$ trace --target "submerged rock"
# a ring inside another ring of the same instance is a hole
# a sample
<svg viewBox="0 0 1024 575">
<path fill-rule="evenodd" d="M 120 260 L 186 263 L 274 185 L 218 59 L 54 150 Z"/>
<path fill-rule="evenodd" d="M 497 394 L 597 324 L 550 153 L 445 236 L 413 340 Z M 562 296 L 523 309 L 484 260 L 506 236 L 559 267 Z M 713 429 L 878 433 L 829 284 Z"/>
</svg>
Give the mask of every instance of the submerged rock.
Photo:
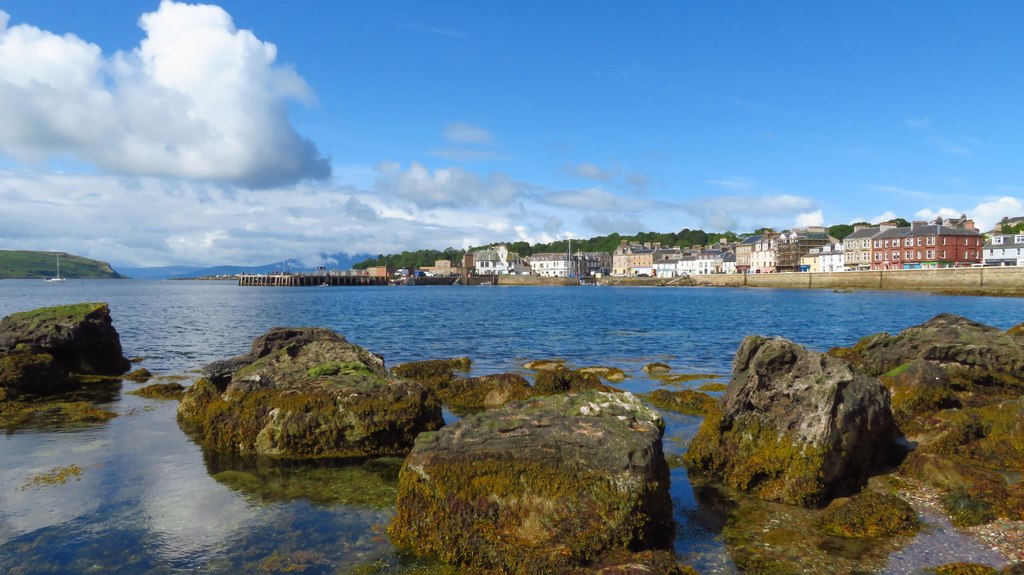
<svg viewBox="0 0 1024 575">
<path fill-rule="evenodd" d="M 649 374 L 653 375 L 666 374 L 671 371 L 671 367 L 667 364 L 663 362 L 652 362 L 647 364 L 643 367 L 643 371 Z"/>
<path fill-rule="evenodd" d="M 178 407 L 178 421 L 205 446 L 218 451 L 286 458 L 352 457 L 405 454 L 418 433 L 443 426 L 439 404 L 431 400 L 427 389 L 415 382 L 389 376 L 380 357 L 345 340 L 343 336 L 322 328 L 277 328 L 256 339 L 251 353 L 204 369 L 206 373 L 217 374 L 219 383 L 209 379 L 199 379 L 186 393 Z"/>
<path fill-rule="evenodd" d="M 168 383 L 157 383 L 149 385 L 129 393 L 143 397 L 155 399 L 180 400 L 183 397 L 186 390 L 181 384 L 174 382 Z"/>
<path fill-rule="evenodd" d="M 660 389 L 644 396 L 648 401 L 657 407 L 686 414 L 702 416 L 715 412 L 719 410 L 718 399 L 702 392 L 691 390 L 671 391 Z"/>
<path fill-rule="evenodd" d="M 607 392 L 619 392 L 614 388 L 603 384 L 595 374 L 577 370 L 572 370 L 559 366 L 555 368 L 541 370 L 536 375 L 533 388 L 537 395 L 547 395 L 563 393 L 576 393 L 587 390 L 595 390 Z"/>
<path fill-rule="evenodd" d="M 23 393 L 44 394 L 57 391 L 66 386 L 69 380 L 65 372 L 57 364 L 52 355 L 45 353 L 36 353 L 26 349 L 19 349 L 6 353 L 0 353 L 0 401 L 14 399 Z"/>
<path fill-rule="evenodd" d="M 524 377 L 517 373 L 502 373 L 462 379 L 453 379 L 444 389 L 435 393 L 438 400 L 452 409 L 458 411 L 482 409 L 499 407 L 510 401 L 524 400 L 534 395 L 534 391 Z"/>
<path fill-rule="evenodd" d="M 108 305 L 104 303 L 82 303 L 80 304 L 42 308 L 31 311 L 12 314 L 0 320 L 0 353 L 8 353 L 18 350 L 22 350 L 51 355 L 59 368 L 65 372 L 93 375 L 120 375 L 130 370 L 130 363 L 123 355 L 119 335 L 113 326 Z"/>
<path fill-rule="evenodd" d="M 764 499 L 806 506 L 817 506 L 832 497 L 859 491 L 869 473 L 883 462 L 896 438 L 888 392 L 878 380 L 858 373 L 844 360 L 813 352 L 784 339 L 749 336 L 743 341 L 734 359 L 732 379 L 723 398 L 722 411 L 708 415 L 690 445 L 685 459 L 691 474 L 724 483 Z"/>
<path fill-rule="evenodd" d="M 919 525 L 916 511 L 904 500 L 897 496 L 871 491 L 867 491 L 845 501 L 838 502 L 826 509 L 820 518 L 819 523 L 824 532 L 831 535 L 850 538 L 868 538 L 916 531 Z"/>
<path fill-rule="evenodd" d="M 664 424 L 660 416 L 630 395 L 590 391 L 575 395 L 560 395 L 509 404 L 502 408 L 467 416 L 455 425 L 420 436 L 400 472 L 397 512 L 388 531 L 394 543 L 401 549 L 449 563 L 509 573 L 563 573 L 592 562 L 608 549 L 670 549 L 674 536 L 668 472 L 661 445 Z"/>
<path fill-rule="evenodd" d="M 578 371 L 582 373 L 587 373 L 602 377 L 610 381 L 619 382 L 625 380 L 627 376 L 623 370 L 617 367 L 597 366 L 582 367 Z"/>
</svg>

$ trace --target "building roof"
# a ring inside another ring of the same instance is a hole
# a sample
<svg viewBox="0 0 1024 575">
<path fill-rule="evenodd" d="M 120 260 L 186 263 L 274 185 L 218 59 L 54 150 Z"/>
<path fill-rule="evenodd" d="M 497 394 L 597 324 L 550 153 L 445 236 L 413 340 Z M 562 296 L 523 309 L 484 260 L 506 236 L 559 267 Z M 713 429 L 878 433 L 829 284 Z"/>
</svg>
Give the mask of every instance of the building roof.
<svg viewBox="0 0 1024 575">
<path fill-rule="evenodd" d="M 843 239 L 869 239 L 873 237 L 880 232 L 880 227 L 869 227 L 856 231 L 849 235 Z"/>
<path fill-rule="evenodd" d="M 909 227 L 900 227 L 898 228 L 892 228 L 882 231 L 873 237 L 872 239 L 879 240 L 897 238 L 902 238 L 910 234 L 911 228 Z"/>
<path fill-rule="evenodd" d="M 949 236 L 971 236 L 973 237 L 982 235 L 977 230 L 971 229 L 966 229 L 935 224 L 926 225 L 913 227 L 908 235 L 913 237 L 924 236 L 942 235 Z"/>
<path fill-rule="evenodd" d="M 1002 234 L 992 237 L 1000 237 L 1004 238 L 1002 244 L 994 244 L 992 238 L 984 244 L 983 249 L 994 248 L 1013 248 L 1024 247 L 1024 233 L 1020 234 Z M 1013 241 L 1019 238 L 1023 241 Z"/>
<path fill-rule="evenodd" d="M 743 239 L 739 244 L 755 244 L 761 239 L 762 235 L 756 234 Z"/>
</svg>

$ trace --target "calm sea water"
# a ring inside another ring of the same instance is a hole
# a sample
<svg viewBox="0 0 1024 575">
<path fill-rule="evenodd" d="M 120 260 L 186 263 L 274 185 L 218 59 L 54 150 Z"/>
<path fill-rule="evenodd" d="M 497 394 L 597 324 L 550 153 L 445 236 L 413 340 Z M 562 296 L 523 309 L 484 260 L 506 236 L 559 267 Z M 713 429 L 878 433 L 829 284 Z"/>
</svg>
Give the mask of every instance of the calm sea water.
<svg viewBox="0 0 1024 575">
<path fill-rule="evenodd" d="M 706 288 L 656 289 L 587 287 L 575 289 L 538 287 L 242 288 L 223 282 L 68 281 L 57 286 L 36 281 L 0 280 L 0 315 L 46 306 L 86 301 L 108 301 L 127 356 L 145 357 L 141 365 L 160 375 L 186 374 L 211 361 L 246 352 L 253 338 L 274 326 L 321 326 L 336 330 L 353 342 L 383 355 L 390 366 L 404 361 L 470 355 L 475 375 L 516 370 L 529 359 L 564 358 L 573 366 L 609 365 L 623 368 L 632 377 L 619 387 L 635 392 L 648 392 L 658 386 L 640 370 L 649 361 L 666 361 L 678 372 L 727 374 L 738 343 L 748 334 L 781 335 L 817 350 L 849 344 L 870 333 L 901 330 L 946 311 L 1005 329 L 1024 320 L 1023 299 L 932 296 L 927 294 Z M 409 564 L 390 547 L 384 530 L 393 512 L 394 472 L 386 463 L 302 466 L 227 460 L 202 452 L 177 428 L 174 403 L 117 393 L 104 407 L 122 415 L 106 424 L 72 429 L 32 429 L 6 433 L 0 440 L 0 573 L 236 573 L 240 572 L 367 573 L 406 572 Z M 731 561 L 713 526 L 705 526 L 683 469 L 673 470 L 673 495 L 680 524 L 676 549 L 706 570 L 730 571 Z M 666 451 L 680 453 L 700 423 L 697 418 L 667 413 Z M 35 486 L 30 479 L 55 467 L 80 465 L 82 476 L 63 485 Z M 141 387 L 125 381 L 122 392 Z"/>
</svg>

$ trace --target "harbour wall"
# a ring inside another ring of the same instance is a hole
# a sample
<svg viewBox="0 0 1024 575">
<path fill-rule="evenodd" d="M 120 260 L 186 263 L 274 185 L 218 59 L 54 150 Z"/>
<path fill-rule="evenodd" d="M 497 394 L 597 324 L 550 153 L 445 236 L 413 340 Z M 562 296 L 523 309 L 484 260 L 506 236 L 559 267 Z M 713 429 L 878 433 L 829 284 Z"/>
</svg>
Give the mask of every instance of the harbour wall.
<svg viewBox="0 0 1024 575">
<path fill-rule="evenodd" d="M 999 295 L 1024 296 L 1024 267 L 979 267 L 918 270 L 863 271 L 849 272 L 814 273 L 741 274 L 704 275 L 691 277 L 691 285 L 704 285 L 740 287 L 835 289 L 895 290 L 900 291 L 912 290 L 954 294 Z"/>
</svg>

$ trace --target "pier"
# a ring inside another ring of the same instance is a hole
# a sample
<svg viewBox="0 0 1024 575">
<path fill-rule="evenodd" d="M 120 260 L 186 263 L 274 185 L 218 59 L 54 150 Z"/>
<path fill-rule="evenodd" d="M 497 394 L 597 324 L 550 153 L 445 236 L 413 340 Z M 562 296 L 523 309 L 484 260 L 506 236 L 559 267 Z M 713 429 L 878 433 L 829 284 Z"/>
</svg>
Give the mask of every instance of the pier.
<svg viewBox="0 0 1024 575">
<path fill-rule="evenodd" d="M 361 275 L 321 274 L 301 274 L 279 273 L 277 274 L 239 274 L 238 279 L 238 286 L 275 287 L 363 286 L 388 286 L 388 277 Z"/>
</svg>

